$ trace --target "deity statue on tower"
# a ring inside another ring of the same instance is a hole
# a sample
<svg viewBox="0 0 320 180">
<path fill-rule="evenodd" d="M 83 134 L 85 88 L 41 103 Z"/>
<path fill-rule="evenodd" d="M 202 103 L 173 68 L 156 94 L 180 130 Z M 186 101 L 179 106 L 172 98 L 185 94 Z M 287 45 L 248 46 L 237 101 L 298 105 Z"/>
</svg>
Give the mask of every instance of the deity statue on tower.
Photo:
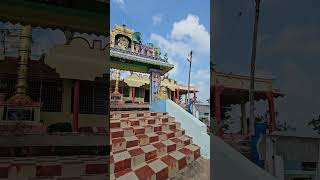
<svg viewBox="0 0 320 180">
<path fill-rule="evenodd" d="M 117 42 L 118 47 L 124 50 L 127 50 L 129 47 L 129 42 L 127 38 L 123 36 L 119 38 Z"/>
</svg>

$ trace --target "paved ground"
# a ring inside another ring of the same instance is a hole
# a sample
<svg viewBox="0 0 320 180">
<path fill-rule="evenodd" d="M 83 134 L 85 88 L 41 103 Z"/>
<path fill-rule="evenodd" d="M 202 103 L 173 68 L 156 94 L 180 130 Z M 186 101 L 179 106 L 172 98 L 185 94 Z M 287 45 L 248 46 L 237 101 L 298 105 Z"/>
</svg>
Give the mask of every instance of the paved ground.
<svg viewBox="0 0 320 180">
<path fill-rule="evenodd" d="M 201 157 L 196 161 L 195 161 L 186 168 L 181 171 L 176 177 L 171 179 L 172 180 L 206 180 L 210 179 L 210 160 L 208 159 L 204 159 Z"/>
</svg>

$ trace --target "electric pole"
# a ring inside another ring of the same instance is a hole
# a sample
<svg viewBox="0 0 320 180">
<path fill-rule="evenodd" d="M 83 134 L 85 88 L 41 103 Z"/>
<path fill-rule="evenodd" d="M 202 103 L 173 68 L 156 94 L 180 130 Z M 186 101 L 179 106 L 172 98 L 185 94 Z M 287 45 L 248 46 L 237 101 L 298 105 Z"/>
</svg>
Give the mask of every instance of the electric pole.
<svg viewBox="0 0 320 180">
<path fill-rule="evenodd" d="M 189 72 L 188 85 L 187 100 L 187 108 L 190 100 L 189 94 L 190 88 L 190 79 L 191 71 L 192 57 L 192 49 L 189 55 L 189 58 L 187 59 L 189 62 Z"/>
<path fill-rule="evenodd" d="M 260 8 L 260 0 L 255 0 L 255 19 L 254 24 L 253 39 L 252 48 L 251 63 L 250 82 L 249 99 L 250 107 L 249 112 L 250 110 L 249 119 L 249 127 L 250 135 L 255 135 L 255 115 L 254 110 L 255 112 L 254 98 L 255 78 L 256 50 L 257 39 L 258 29 L 259 18 Z"/>
</svg>

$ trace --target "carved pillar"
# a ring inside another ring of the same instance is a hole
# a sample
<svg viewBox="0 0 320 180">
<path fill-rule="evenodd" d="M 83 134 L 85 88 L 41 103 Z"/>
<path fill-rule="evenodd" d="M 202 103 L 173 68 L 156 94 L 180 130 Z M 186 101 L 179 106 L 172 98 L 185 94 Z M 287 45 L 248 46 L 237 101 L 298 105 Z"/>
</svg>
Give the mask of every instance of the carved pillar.
<svg viewBox="0 0 320 180">
<path fill-rule="evenodd" d="M 30 25 L 28 25 L 23 27 L 21 32 L 20 39 L 20 47 L 19 52 L 20 60 L 18 61 L 17 74 L 18 77 L 16 87 L 16 94 L 22 95 L 26 95 L 27 88 L 28 68 L 28 63 L 31 52 L 32 38 L 32 29 Z"/>
<path fill-rule="evenodd" d="M 119 88 L 120 74 L 120 70 L 117 69 L 116 72 L 116 77 L 115 88 L 114 92 L 119 92 Z"/>
<path fill-rule="evenodd" d="M 6 111 L 12 110 L 16 110 L 18 108 L 22 108 L 26 111 L 28 111 L 31 113 L 29 115 L 20 113 L 14 113 L 14 116 L 7 116 L 3 119 L 18 120 L 33 120 L 39 122 L 40 120 L 40 110 L 41 104 L 33 101 L 27 94 L 28 80 L 28 62 L 30 57 L 31 51 L 32 29 L 30 25 L 22 26 L 20 37 L 19 59 L 17 63 L 17 75 L 16 90 L 15 95 L 11 97 L 6 101 L 5 105 L 7 106 Z"/>
<path fill-rule="evenodd" d="M 241 130 L 242 134 L 247 134 L 248 132 L 248 124 L 246 114 L 246 102 L 244 101 L 242 102 L 241 103 Z"/>
<path fill-rule="evenodd" d="M 160 90 L 160 85 L 161 81 L 160 70 L 156 69 L 151 69 L 149 70 L 150 76 L 150 103 L 151 103 L 158 99 L 158 97 Z"/>
<path fill-rule="evenodd" d="M 269 114 L 269 133 L 271 133 L 276 130 L 276 124 L 275 109 L 274 101 L 273 92 L 268 92 L 267 95 L 268 102 L 269 112 L 268 110 Z"/>
<path fill-rule="evenodd" d="M 74 82 L 74 86 L 73 103 L 73 119 L 72 126 L 73 132 L 77 132 L 78 130 L 78 124 L 79 108 L 79 104 L 80 88 L 80 82 L 81 81 L 77 80 Z"/>
<path fill-rule="evenodd" d="M 179 91 L 181 90 L 177 89 L 177 100 L 179 105 L 180 101 L 180 92 Z"/>
<path fill-rule="evenodd" d="M 131 87 L 132 91 L 131 90 L 132 94 L 132 103 L 135 103 L 135 87 Z"/>
</svg>

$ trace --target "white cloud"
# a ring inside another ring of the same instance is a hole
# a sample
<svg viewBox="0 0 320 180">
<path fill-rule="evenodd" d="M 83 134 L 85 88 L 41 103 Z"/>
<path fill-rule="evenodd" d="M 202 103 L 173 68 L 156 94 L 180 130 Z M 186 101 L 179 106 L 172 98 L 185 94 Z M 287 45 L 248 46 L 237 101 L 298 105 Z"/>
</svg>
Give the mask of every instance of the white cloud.
<svg viewBox="0 0 320 180">
<path fill-rule="evenodd" d="M 210 69 L 208 68 L 204 69 L 200 69 L 191 72 L 191 81 L 194 82 L 195 86 L 197 87 L 199 91 L 199 95 L 198 96 L 202 101 L 206 101 L 210 96 Z"/>
<path fill-rule="evenodd" d="M 210 69 L 208 68 L 206 69 L 198 69 L 195 73 L 194 70 L 191 74 L 193 79 L 196 80 L 209 80 L 210 78 Z"/>
<path fill-rule="evenodd" d="M 160 35 L 152 33 L 150 39 L 151 37 L 151 41 L 153 41 L 157 43 L 158 45 L 162 50 L 162 52 L 166 52 L 167 53 L 171 56 L 187 57 L 187 55 L 191 49 L 191 46 L 180 41 L 175 41 L 169 40 Z"/>
<path fill-rule="evenodd" d="M 152 16 L 153 25 L 156 26 L 161 24 L 163 17 L 163 15 L 162 14 L 159 14 Z"/>
<path fill-rule="evenodd" d="M 208 52 L 210 49 L 210 35 L 209 33 L 204 26 L 205 25 L 200 24 L 200 22 L 199 17 L 192 15 L 189 14 L 186 19 L 184 19 L 180 21 L 174 23 L 173 28 L 171 34 L 171 38 L 174 39 L 178 40 L 182 40 L 187 38 L 191 40 L 191 43 L 197 46 L 197 50 L 202 52 L 203 51 Z"/>
<path fill-rule="evenodd" d="M 197 16 L 189 14 L 186 18 L 174 23 L 173 28 L 170 35 L 166 38 L 160 35 L 152 33 L 150 39 L 154 42 L 158 44 L 162 50 L 166 52 L 172 56 L 178 56 L 181 58 L 187 58 L 188 53 L 193 49 L 195 56 L 200 56 L 203 54 L 210 54 L 210 35 L 204 26 L 205 25 L 200 24 L 200 20 Z"/>
<path fill-rule="evenodd" d="M 191 83 L 198 87 L 200 92 L 198 97 L 203 97 L 200 99 L 205 100 L 210 97 L 210 71 L 209 67 L 210 49 L 210 35 L 204 26 L 200 21 L 199 17 L 190 14 L 183 19 L 174 23 L 171 31 L 169 35 L 163 36 L 158 34 L 152 33 L 150 37 L 151 42 L 158 45 L 163 53 L 161 54 L 168 53 L 169 62 L 175 66 L 174 69 L 169 72 L 170 77 L 178 81 L 177 83 L 186 84 L 188 79 L 186 73 L 189 67 L 188 65 L 187 58 L 191 50 L 194 52 L 192 62 L 193 62 Z"/>
<path fill-rule="evenodd" d="M 119 7 L 123 8 L 125 4 L 125 0 L 113 0 L 114 4 L 115 2 Z"/>
</svg>

